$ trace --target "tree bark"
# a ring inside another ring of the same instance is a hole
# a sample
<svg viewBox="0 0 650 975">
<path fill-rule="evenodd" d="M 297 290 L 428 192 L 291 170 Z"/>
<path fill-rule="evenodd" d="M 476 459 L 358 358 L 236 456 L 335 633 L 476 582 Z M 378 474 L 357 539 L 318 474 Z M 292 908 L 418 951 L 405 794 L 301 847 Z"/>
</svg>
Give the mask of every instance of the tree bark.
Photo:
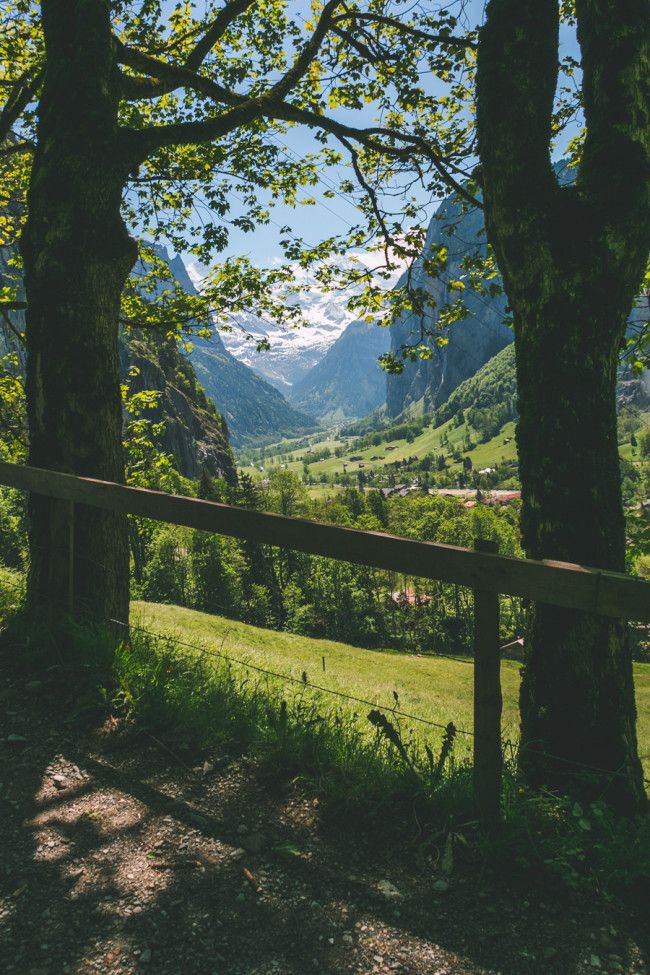
<svg viewBox="0 0 650 975">
<path fill-rule="evenodd" d="M 47 58 L 39 115 L 38 138 L 28 198 L 28 218 L 22 241 L 27 303 L 27 399 L 30 434 L 29 463 L 36 466 L 116 481 L 123 481 L 122 412 L 118 367 L 118 329 L 120 294 L 138 252 L 121 219 L 121 196 L 129 166 L 117 132 L 117 81 L 107 0 L 42 0 L 42 18 Z M 74 513 L 73 603 L 75 612 L 96 620 L 128 618 L 128 583 L 129 563 L 126 518 L 78 505 Z M 63 616 L 61 570 L 65 560 L 52 501 L 33 496 L 31 503 L 29 599 L 34 612 L 51 623 Z"/>
<path fill-rule="evenodd" d="M 648 103 L 647 3 L 604 4 L 589 0 L 578 3 L 578 33 L 582 48 L 587 139 L 576 185 L 562 185 L 550 163 L 551 123 L 558 68 L 558 0 L 491 0 L 478 46 L 477 113 L 487 233 L 496 254 L 514 317 L 520 418 L 517 435 L 522 489 L 522 522 L 525 550 L 530 557 L 561 559 L 624 572 L 625 534 L 616 431 L 616 376 L 619 350 L 650 247 Z M 521 687 L 522 768 L 530 783 L 592 796 L 605 794 L 612 803 L 629 812 L 645 806 L 645 796 L 636 738 L 632 666 L 625 623 L 539 604 L 529 611 L 524 674 Z"/>
<path fill-rule="evenodd" d="M 572 299 L 552 312 L 515 302 L 517 370 L 520 395 L 520 417 L 517 434 L 523 502 L 522 519 L 524 546 L 529 557 L 558 559 L 620 571 L 625 569 L 625 536 L 616 427 L 616 380 L 619 340 L 624 331 L 625 315 L 619 314 L 618 338 L 611 336 L 611 320 L 601 321 L 602 310 L 587 289 L 575 289 Z M 633 809 L 643 804 L 642 770 L 638 759 L 632 664 L 625 622 L 538 604 L 529 610 L 526 637 L 526 663 L 521 687 L 522 767 L 530 783 L 564 791 L 577 789 L 590 797 L 604 794 L 624 808 Z"/>
</svg>

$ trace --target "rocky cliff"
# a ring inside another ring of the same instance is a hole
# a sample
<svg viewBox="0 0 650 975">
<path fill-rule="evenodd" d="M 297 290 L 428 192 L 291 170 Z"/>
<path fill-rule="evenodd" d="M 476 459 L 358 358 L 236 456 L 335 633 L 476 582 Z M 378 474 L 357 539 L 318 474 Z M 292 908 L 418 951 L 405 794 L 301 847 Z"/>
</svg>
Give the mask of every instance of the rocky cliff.
<svg viewBox="0 0 650 975">
<path fill-rule="evenodd" d="M 513 333 L 504 322 L 506 301 L 503 295 L 488 298 L 468 289 L 462 293 L 468 316 L 451 326 L 446 334 L 447 344 L 440 347 L 431 342 L 432 355 L 431 359 L 405 362 L 403 374 L 388 376 L 386 396 L 388 415 L 396 416 L 408 409 L 431 412 L 444 403 L 459 384 L 474 374 L 490 359 L 513 340 Z M 456 198 L 449 198 L 440 205 L 429 226 L 422 257 L 416 261 L 413 276 L 413 286 L 424 290 L 438 309 L 458 299 L 458 292 L 450 290 L 449 282 L 463 278 L 461 263 L 466 256 L 485 256 L 486 244 L 482 213 L 478 208 L 464 213 Z M 401 317 L 391 328 L 391 351 L 398 356 L 401 346 L 419 342 L 420 324 L 416 314 L 410 313 Z M 438 278 L 429 277 L 423 263 L 434 246 L 446 245 L 448 252 L 447 265 Z"/>
<path fill-rule="evenodd" d="M 119 352 L 121 380 L 125 382 L 128 377 L 131 391 L 154 390 L 160 393 L 158 407 L 147 414 L 154 422 L 165 421 L 156 442 L 160 449 L 172 455 L 177 470 L 186 477 L 198 478 L 202 471 L 233 481 L 236 476 L 234 461 L 229 444 L 227 425 L 205 394 L 191 366 L 174 341 L 154 333 L 135 333 L 121 335 Z M 25 347 L 16 334 L 24 332 L 24 312 L 12 312 L 10 318 L 13 329 L 4 320 L 0 324 L 0 356 L 15 351 L 24 361 Z M 0 286 L 16 283 L 16 270 L 11 264 L 11 252 L 0 248 Z M 137 377 L 128 376 L 133 366 L 139 371 Z"/>
<path fill-rule="evenodd" d="M 125 377 L 134 366 L 138 372 L 128 380 L 131 394 L 153 389 L 159 393 L 157 407 L 147 411 L 147 417 L 155 423 L 164 422 L 163 431 L 158 439 L 159 447 L 172 456 L 175 468 L 186 477 L 197 479 L 204 471 L 212 476 L 221 477 L 232 483 L 236 480 L 235 462 L 230 447 L 227 424 L 205 393 L 188 359 L 178 348 L 175 342 L 164 335 L 136 333 L 122 338 L 120 345 L 120 372 Z"/>
</svg>

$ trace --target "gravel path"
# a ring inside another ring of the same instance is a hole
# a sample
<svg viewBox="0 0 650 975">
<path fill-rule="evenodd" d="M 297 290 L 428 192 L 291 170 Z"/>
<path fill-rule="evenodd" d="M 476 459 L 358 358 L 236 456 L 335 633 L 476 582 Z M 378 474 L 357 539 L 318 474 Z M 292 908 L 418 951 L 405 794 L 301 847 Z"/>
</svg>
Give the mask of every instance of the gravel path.
<svg viewBox="0 0 650 975">
<path fill-rule="evenodd" d="M 194 769 L 182 766 L 149 737 L 124 737 L 116 721 L 78 737 L 48 706 L 47 687 L 7 681 L 0 692 L 0 970 L 3 975 L 158 973 L 165 975 L 296 975 L 352 973 L 359 975 L 577 975 L 646 973 L 639 925 L 610 904 L 576 902 L 547 890 L 536 896 L 508 888 L 497 876 L 482 876 L 479 866 L 459 868 L 446 878 L 402 864 L 399 850 L 376 849 L 357 837 L 352 841 L 325 828 L 317 801 L 298 793 L 297 786 L 268 782 L 252 762 L 215 759 Z"/>
</svg>

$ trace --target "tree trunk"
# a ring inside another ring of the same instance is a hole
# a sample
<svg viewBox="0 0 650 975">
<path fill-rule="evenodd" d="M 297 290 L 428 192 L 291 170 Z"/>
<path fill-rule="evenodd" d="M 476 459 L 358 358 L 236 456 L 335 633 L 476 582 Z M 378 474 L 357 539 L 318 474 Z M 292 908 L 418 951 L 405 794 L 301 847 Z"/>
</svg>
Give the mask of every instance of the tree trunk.
<svg viewBox="0 0 650 975">
<path fill-rule="evenodd" d="M 558 559 L 619 571 L 625 569 L 625 529 L 621 494 L 616 422 L 616 380 L 619 342 L 624 330 L 625 315 L 619 311 L 616 329 L 590 291 L 574 288 L 570 299 L 555 302 L 555 308 L 515 302 L 516 346 L 520 418 L 517 433 L 523 505 L 522 520 L 524 546 L 529 557 Z M 626 623 L 537 603 L 529 610 L 526 637 L 526 661 L 521 689 L 522 767 L 529 782 L 567 792 L 567 786 L 591 797 L 606 794 L 622 808 L 634 809 L 643 803 L 642 773 L 637 751 L 632 665 Z M 556 299 L 563 293 L 559 280 L 555 289 Z"/>
<path fill-rule="evenodd" d="M 602 4 L 595 0 L 578 0 L 576 7 L 582 58 L 584 107 L 588 131 L 575 185 L 562 185 L 550 162 L 553 104 L 558 79 L 558 0 L 490 0 L 479 41 L 477 77 L 477 117 L 486 225 L 514 315 L 520 418 L 518 430 L 524 545 L 529 557 L 567 560 L 605 569 L 624 570 L 625 536 L 616 430 L 616 376 L 619 346 L 642 277 L 650 244 L 648 54 L 647 3 Z M 533 785 L 547 784 L 564 792 L 604 795 L 623 810 L 636 811 L 646 804 L 637 746 L 632 671 L 625 623 L 539 604 L 530 609 L 521 700 L 523 771 Z"/>
<path fill-rule="evenodd" d="M 28 219 L 22 242 L 27 302 L 27 397 L 30 434 L 29 463 L 35 466 L 116 481 L 123 480 L 121 396 L 118 369 L 118 332 L 120 293 L 138 252 L 120 217 L 121 195 L 128 169 L 117 135 L 117 79 L 113 60 L 108 1 L 42 0 L 47 63 L 39 112 L 38 138 L 28 198 Z M 75 506 L 73 542 L 73 595 L 75 612 L 96 619 L 128 619 L 128 547 L 126 518 L 83 506 Z M 33 611 L 52 623 L 68 611 L 61 575 L 67 560 L 63 532 L 58 528 L 57 503 L 34 496 L 31 502 L 29 598 Z"/>
</svg>

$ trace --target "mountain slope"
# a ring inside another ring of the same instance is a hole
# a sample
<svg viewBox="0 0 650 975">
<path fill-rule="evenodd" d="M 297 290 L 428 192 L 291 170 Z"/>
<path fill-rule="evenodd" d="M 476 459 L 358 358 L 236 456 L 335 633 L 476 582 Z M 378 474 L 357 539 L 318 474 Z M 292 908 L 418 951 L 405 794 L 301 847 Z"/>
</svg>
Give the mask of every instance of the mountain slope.
<svg viewBox="0 0 650 975">
<path fill-rule="evenodd" d="M 386 375 L 377 362 L 379 356 L 388 351 L 390 344 L 389 330 L 358 320 L 349 324 L 325 355 L 294 387 L 290 396 L 292 402 L 301 409 L 324 422 L 333 422 L 366 415 L 384 402 L 385 397 Z"/>
<path fill-rule="evenodd" d="M 362 417 L 386 402 L 388 417 L 396 417 L 405 412 L 431 412 L 448 398 L 456 387 L 513 340 L 512 332 L 503 322 L 506 302 L 504 296 L 486 297 L 467 289 L 463 295 L 468 314 L 464 320 L 453 325 L 447 333 L 448 343 L 440 348 L 433 344 L 431 360 L 405 361 L 403 374 L 386 376 L 377 363 L 378 356 L 390 350 L 397 355 L 403 345 L 420 344 L 420 323 L 416 314 L 405 314 L 389 329 L 382 329 L 356 321 L 349 324 L 321 361 L 296 383 L 290 395 L 291 401 L 307 412 L 325 421 Z M 412 287 L 425 291 L 438 309 L 458 298 L 458 292 L 451 292 L 447 282 L 463 278 L 461 263 L 466 256 L 483 256 L 487 250 L 481 210 L 465 212 L 455 197 L 449 197 L 439 207 L 431 221 L 422 254 L 412 270 Z M 436 245 L 446 245 L 449 259 L 443 273 L 437 279 L 429 276 L 425 267 L 426 259 Z M 396 287 L 403 286 L 405 280 L 402 276 Z"/>
<path fill-rule="evenodd" d="M 290 398 L 292 389 L 322 358 L 351 321 L 355 320 L 355 313 L 348 309 L 349 291 L 337 290 L 325 293 L 320 290 L 314 278 L 300 268 L 296 268 L 296 278 L 308 284 L 310 289 L 294 297 L 308 326 L 293 328 L 262 320 L 255 315 L 239 313 L 232 318 L 242 326 L 222 335 L 225 349 L 239 361 L 248 366 Z M 260 354 L 256 350 L 256 342 L 248 337 L 253 336 L 255 340 L 267 339 L 271 347 Z M 200 280 L 200 269 L 190 268 L 190 275 L 195 281 Z"/>
<path fill-rule="evenodd" d="M 199 380 L 226 420 L 233 444 L 241 445 L 248 440 L 271 439 L 278 436 L 298 436 L 316 429 L 315 421 L 292 407 L 281 393 L 242 362 L 238 361 L 225 347 L 220 334 L 215 330 L 210 340 L 197 337 L 193 339 L 193 349 L 189 354 L 189 358 Z M 181 258 L 177 256 L 168 262 L 177 282 L 190 293 L 196 293 L 196 289 Z"/>
<path fill-rule="evenodd" d="M 485 364 L 472 376 L 460 384 L 449 397 L 435 412 L 432 425 L 436 427 L 462 413 L 469 419 L 473 427 L 478 428 L 471 418 L 481 411 L 498 411 L 503 415 L 499 424 L 517 418 L 517 386 L 514 344 L 510 344 Z"/>
<path fill-rule="evenodd" d="M 160 394 L 156 408 L 147 412 L 146 417 L 156 423 L 164 422 L 163 431 L 157 439 L 161 448 L 172 455 L 175 468 L 186 477 L 199 478 L 204 471 L 213 476 L 222 477 L 233 484 L 236 480 L 235 463 L 230 446 L 227 426 L 214 404 L 206 395 L 191 364 L 180 351 L 174 339 L 154 333 L 125 335 L 120 341 L 120 371 L 123 376 L 129 375 L 129 389 L 132 394 L 147 390 L 156 390 Z M 131 367 L 136 367 L 138 371 L 134 376 Z"/>
<path fill-rule="evenodd" d="M 233 443 L 239 446 L 248 441 L 300 436 L 317 428 L 315 421 L 292 407 L 280 392 L 226 350 L 219 334 L 215 333 L 210 340 L 196 339 L 189 359 L 207 393 L 215 402 L 227 421 Z"/>
<path fill-rule="evenodd" d="M 172 456 L 175 468 L 185 477 L 198 478 L 204 470 L 211 475 L 234 481 L 236 476 L 234 460 L 228 440 L 228 430 L 213 404 L 206 397 L 189 362 L 180 352 L 175 341 L 162 334 L 147 332 L 120 333 L 119 344 L 120 380 L 127 382 L 131 395 L 145 390 L 159 393 L 158 405 L 145 413 L 145 418 L 163 426 L 154 438 L 158 447 Z M 23 372 L 25 364 L 25 348 L 3 321 L 0 326 L 0 356 L 13 352 L 18 352 Z M 16 272 L 11 263 L 11 251 L 0 248 L 0 285 L 16 282 Z M 19 333 L 24 331 L 25 319 L 23 310 L 11 315 L 12 324 Z"/>
<path fill-rule="evenodd" d="M 389 375 L 387 383 L 387 413 L 394 418 L 404 411 L 431 412 L 446 401 L 454 389 L 513 340 L 514 334 L 505 323 L 507 301 L 505 294 L 481 295 L 468 287 L 462 295 L 468 314 L 466 318 L 453 324 L 446 332 L 447 344 L 440 348 L 432 347 L 432 359 L 406 363 L 402 375 Z M 461 266 L 465 257 L 485 257 L 487 242 L 482 209 L 469 210 L 452 194 L 441 203 L 430 224 L 422 256 L 415 264 L 413 272 L 413 286 L 426 291 L 437 309 L 458 299 L 458 292 L 450 290 L 448 282 L 462 280 L 466 273 Z M 391 351 L 398 355 L 401 345 L 420 344 L 420 322 L 413 313 L 403 316 L 391 329 Z M 423 260 L 436 246 L 445 246 L 448 252 L 446 266 L 438 278 L 432 278 L 426 273 Z M 575 178 L 575 173 L 566 160 L 559 160 L 552 164 L 560 184 L 570 184 Z"/>
</svg>

